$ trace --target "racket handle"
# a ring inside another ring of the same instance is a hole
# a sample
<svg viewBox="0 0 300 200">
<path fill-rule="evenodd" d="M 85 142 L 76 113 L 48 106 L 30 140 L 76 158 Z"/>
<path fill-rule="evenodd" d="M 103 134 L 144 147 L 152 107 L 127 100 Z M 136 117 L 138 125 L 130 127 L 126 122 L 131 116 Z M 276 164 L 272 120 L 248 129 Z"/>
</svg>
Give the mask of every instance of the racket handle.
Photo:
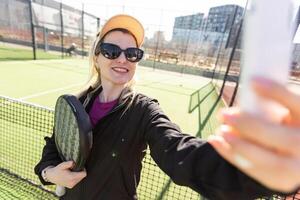
<svg viewBox="0 0 300 200">
<path fill-rule="evenodd" d="M 65 187 L 57 185 L 56 190 L 55 192 L 57 196 L 61 197 L 62 196 L 66 193 L 66 191 Z"/>
</svg>

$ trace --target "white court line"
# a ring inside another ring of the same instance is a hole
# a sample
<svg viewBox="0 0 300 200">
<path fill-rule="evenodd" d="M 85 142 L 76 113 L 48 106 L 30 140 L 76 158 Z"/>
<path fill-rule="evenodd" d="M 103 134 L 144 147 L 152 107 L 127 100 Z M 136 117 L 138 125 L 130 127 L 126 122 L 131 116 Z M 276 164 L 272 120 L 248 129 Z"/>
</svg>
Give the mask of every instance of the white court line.
<svg viewBox="0 0 300 200">
<path fill-rule="evenodd" d="M 25 100 L 36 97 L 52 93 L 57 92 L 71 88 L 78 86 L 83 85 L 81 82 L 80 84 L 76 84 L 70 85 L 66 87 L 58 88 L 57 89 L 49 90 L 42 92 L 30 95 L 23 97 L 17 99 L 21 100 Z"/>
</svg>

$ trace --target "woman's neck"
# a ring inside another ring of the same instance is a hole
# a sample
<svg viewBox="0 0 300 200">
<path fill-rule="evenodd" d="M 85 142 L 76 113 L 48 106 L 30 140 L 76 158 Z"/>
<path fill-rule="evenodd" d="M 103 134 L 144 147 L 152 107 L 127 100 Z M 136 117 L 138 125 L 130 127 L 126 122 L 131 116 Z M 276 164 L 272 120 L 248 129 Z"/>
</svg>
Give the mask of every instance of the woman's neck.
<svg viewBox="0 0 300 200">
<path fill-rule="evenodd" d="M 103 82 L 102 85 L 101 83 L 103 89 L 99 95 L 100 102 L 104 103 L 106 102 L 110 102 L 115 100 L 118 99 L 121 93 L 125 87 L 125 85 L 111 85 L 113 84 Z"/>
</svg>

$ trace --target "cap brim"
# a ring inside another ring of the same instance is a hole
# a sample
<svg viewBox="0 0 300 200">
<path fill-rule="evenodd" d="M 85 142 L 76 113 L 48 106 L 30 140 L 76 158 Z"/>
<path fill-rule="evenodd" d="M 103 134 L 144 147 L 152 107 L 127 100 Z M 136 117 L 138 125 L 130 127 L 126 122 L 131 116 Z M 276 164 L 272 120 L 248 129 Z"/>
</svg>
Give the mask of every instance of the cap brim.
<svg viewBox="0 0 300 200">
<path fill-rule="evenodd" d="M 118 28 L 122 28 L 127 30 L 132 33 L 135 37 L 137 41 L 138 46 L 141 46 L 142 42 L 143 44 L 144 36 L 144 29 L 141 23 L 136 19 L 135 18 L 128 15 L 120 14 L 122 15 L 118 15 L 114 16 L 107 21 L 102 28 L 101 32 L 100 33 L 100 38 L 102 38 L 105 34 L 111 30 Z"/>
</svg>

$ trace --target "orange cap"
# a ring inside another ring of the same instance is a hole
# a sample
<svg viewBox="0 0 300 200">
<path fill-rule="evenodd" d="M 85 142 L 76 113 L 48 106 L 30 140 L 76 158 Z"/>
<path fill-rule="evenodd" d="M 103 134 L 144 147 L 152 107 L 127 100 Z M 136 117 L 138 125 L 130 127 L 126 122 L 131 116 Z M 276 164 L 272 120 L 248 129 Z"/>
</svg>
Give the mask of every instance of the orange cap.
<svg viewBox="0 0 300 200">
<path fill-rule="evenodd" d="M 116 15 L 112 17 L 105 23 L 100 32 L 100 38 L 102 38 L 105 34 L 111 30 L 118 28 L 121 28 L 126 29 L 134 35 L 137 41 L 138 46 L 141 46 L 142 42 L 143 44 L 144 36 L 144 29 L 141 23 L 135 18 L 131 16 L 123 14 L 119 14 L 121 15 Z"/>
</svg>

